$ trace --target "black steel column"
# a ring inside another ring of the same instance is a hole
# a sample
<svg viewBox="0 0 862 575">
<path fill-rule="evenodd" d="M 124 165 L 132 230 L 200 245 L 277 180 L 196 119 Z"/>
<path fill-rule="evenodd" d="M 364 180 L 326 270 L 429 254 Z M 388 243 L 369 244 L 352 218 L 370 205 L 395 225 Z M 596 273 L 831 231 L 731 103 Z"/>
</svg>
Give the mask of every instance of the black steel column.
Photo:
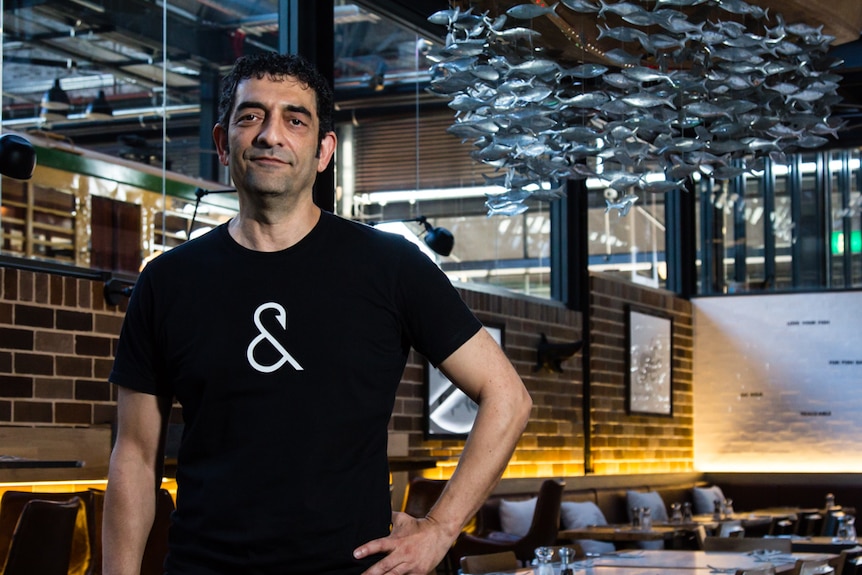
<svg viewBox="0 0 862 575">
<path fill-rule="evenodd" d="M 219 173 L 221 165 L 216 154 L 212 131 L 215 124 L 218 120 L 218 103 L 220 87 L 220 76 L 218 70 L 209 68 L 202 68 L 200 78 L 199 150 L 199 176 L 205 180 L 212 181 L 219 181 Z M 230 182 L 221 182 L 227 184 Z"/>
<path fill-rule="evenodd" d="M 734 249 L 734 280 L 741 285 L 747 282 L 747 221 L 745 217 L 745 198 L 746 186 L 745 175 L 741 174 L 728 182 L 729 186 L 729 197 L 734 198 L 733 207 Z"/>
<path fill-rule="evenodd" d="M 764 260 L 764 289 L 774 289 L 776 273 L 776 250 L 774 230 L 772 226 L 772 216 L 775 210 L 775 176 L 771 160 L 767 159 L 765 163 L 763 176 L 761 178 L 761 190 L 763 198 L 763 215 L 764 221 L 763 240 L 764 248 L 763 252 Z"/>
<path fill-rule="evenodd" d="M 591 323 L 590 304 L 590 291 L 588 221 L 589 208 L 588 193 L 584 180 L 568 180 L 566 195 L 561 199 L 551 203 L 551 290 L 552 298 L 563 302 L 567 307 L 581 312 L 581 336 L 583 343 L 580 354 L 582 377 L 582 409 L 584 441 L 584 467 L 586 473 L 592 473 L 591 438 L 591 380 L 590 327 Z"/>
<path fill-rule="evenodd" d="M 685 298 L 695 295 L 697 282 L 696 263 L 697 252 L 695 186 L 690 179 L 685 182 L 685 188 L 673 190 L 665 195 L 666 247 L 667 280 L 666 285 L 667 289 Z"/>
<path fill-rule="evenodd" d="M 278 11 L 279 18 L 278 47 L 281 53 L 299 54 L 310 60 L 333 86 L 334 74 L 334 0 L 279 0 Z M 314 188 L 314 201 L 321 209 L 332 212 L 335 208 L 335 172 L 333 160 L 325 171 L 318 175 Z"/>
<path fill-rule="evenodd" d="M 842 223 L 843 241 L 842 267 L 844 284 L 845 288 L 853 288 L 852 265 L 852 218 L 850 214 L 851 188 L 850 154 L 849 150 L 843 150 L 839 152 L 840 166 L 838 173 L 837 182 L 841 199 L 841 213 L 845 214 L 841 219 Z M 829 242 L 831 250 L 831 236 Z M 831 221 L 831 216 L 827 221 Z"/>
</svg>

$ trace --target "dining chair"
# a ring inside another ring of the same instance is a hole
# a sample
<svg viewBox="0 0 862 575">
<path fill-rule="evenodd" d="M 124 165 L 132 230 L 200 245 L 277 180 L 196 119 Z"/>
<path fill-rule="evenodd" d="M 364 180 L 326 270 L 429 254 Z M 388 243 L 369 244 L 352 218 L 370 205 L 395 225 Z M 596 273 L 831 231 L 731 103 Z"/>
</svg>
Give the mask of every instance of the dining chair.
<svg viewBox="0 0 862 575">
<path fill-rule="evenodd" d="M 720 525 L 718 536 L 723 537 L 744 537 L 745 530 L 741 521 L 736 520 L 732 521 L 723 521 Z"/>
<path fill-rule="evenodd" d="M 798 559 L 795 564 L 793 569 L 790 573 L 790 575 L 834 575 L 834 569 L 829 562 L 829 559 Z"/>
<path fill-rule="evenodd" d="M 502 571 L 509 571 L 514 570 L 520 567 L 520 563 L 513 551 L 504 551 L 502 552 L 465 556 L 460 559 L 461 570 L 464 575 L 479 575 Z"/>
<path fill-rule="evenodd" d="M 823 523 L 823 515 L 819 512 L 802 512 L 798 514 L 798 519 L 795 531 L 797 535 L 807 537 L 819 535 L 822 529 Z"/>
<path fill-rule="evenodd" d="M 741 569 L 737 570 L 735 575 L 775 575 L 776 573 L 775 567 L 771 565 L 766 566 L 754 568 Z"/>
<path fill-rule="evenodd" d="M 78 497 L 73 497 L 67 501 L 56 501 L 33 499 L 26 503 L 14 531 L 2 575 L 67 575 L 68 572 L 77 517 L 82 504 Z"/>
<path fill-rule="evenodd" d="M 560 509 L 565 482 L 554 479 L 546 479 L 540 486 L 530 526 L 526 534 L 518 535 L 496 532 L 474 534 L 462 532 L 448 553 L 454 571 L 462 556 L 485 554 L 511 550 L 521 562 L 532 561 L 536 547 L 553 545 L 556 541 L 560 523 Z"/>
<path fill-rule="evenodd" d="M 437 480 L 420 477 L 413 477 L 410 481 L 407 486 L 401 511 L 417 518 L 422 518 L 426 516 L 428 512 L 438 499 L 447 483 L 447 480 Z"/>
<path fill-rule="evenodd" d="M 834 575 L 856 575 L 859 566 L 857 564 L 862 554 L 862 546 L 856 546 L 848 549 L 844 549 L 840 552 L 839 557 L 834 563 Z"/>
<path fill-rule="evenodd" d="M 39 492 L 10 490 L 4 492 L 0 500 L 0 569 L 8 553 L 14 530 L 27 503 L 35 499 L 64 502 L 75 496 L 82 502 L 83 512 L 79 512 L 73 537 L 69 568 L 69 575 L 93 575 L 101 573 L 100 562 L 98 555 L 100 538 L 98 534 L 100 521 L 95 514 L 94 497 L 92 490 L 71 492 Z"/>
<path fill-rule="evenodd" d="M 773 536 L 782 535 L 791 535 L 794 533 L 796 526 L 798 520 L 796 516 L 776 516 L 772 518 L 768 534 Z"/>
<path fill-rule="evenodd" d="M 750 551 L 762 549 L 779 551 L 783 553 L 790 553 L 792 549 L 792 541 L 787 538 L 757 538 L 735 537 L 720 537 L 710 536 L 705 538 L 703 548 L 706 551 Z"/>
<path fill-rule="evenodd" d="M 145 575 L 164 575 L 164 562 L 168 552 L 168 533 L 171 520 L 171 515 L 175 508 L 173 499 L 169 491 L 163 488 L 157 492 L 156 512 L 151 530 L 146 544 L 140 574 Z"/>
</svg>

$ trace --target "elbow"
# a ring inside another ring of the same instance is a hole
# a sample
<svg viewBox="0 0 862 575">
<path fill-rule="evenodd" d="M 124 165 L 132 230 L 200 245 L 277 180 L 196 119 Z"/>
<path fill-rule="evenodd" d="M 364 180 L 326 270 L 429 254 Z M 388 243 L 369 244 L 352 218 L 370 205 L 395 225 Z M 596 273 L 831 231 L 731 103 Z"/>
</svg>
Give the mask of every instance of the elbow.
<svg viewBox="0 0 862 575">
<path fill-rule="evenodd" d="M 520 399 L 516 402 L 515 409 L 515 416 L 512 418 L 519 424 L 518 427 L 523 431 L 526 427 L 531 414 L 533 402 L 529 393 L 524 387 Z"/>
</svg>

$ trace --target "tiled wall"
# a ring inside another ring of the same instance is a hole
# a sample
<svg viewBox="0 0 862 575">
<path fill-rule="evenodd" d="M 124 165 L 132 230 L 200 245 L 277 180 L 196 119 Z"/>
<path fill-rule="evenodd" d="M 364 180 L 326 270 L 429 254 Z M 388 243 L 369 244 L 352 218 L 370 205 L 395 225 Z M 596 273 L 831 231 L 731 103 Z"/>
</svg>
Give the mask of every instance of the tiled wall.
<svg viewBox="0 0 862 575">
<path fill-rule="evenodd" d="M 592 300 L 592 379 L 591 426 L 592 461 L 596 474 L 690 471 L 692 467 L 691 304 L 663 292 L 595 276 Z M 31 426 L 76 426 L 112 424 L 115 415 L 114 392 L 107 380 L 123 314 L 122 309 L 105 305 L 102 282 L 0 266 L 0 425 Z M 529 390 L 534 403 L 531 419 L 505 476 L 510 477 L 578 476 L 585 473 L 584 441 L 583 380 L 580 352 L 562 363 L 563 373 L 536 370 L 536 347 L 543 332 L 553 344 L 581 340 L 581 314 L 553 302 L 472 289 L 461 291 L 466 301 L 483 322 L 504 326 L 504 348 Z M 674 417 L 626 416 L 624 406 L 624 306 L 628 301 L 674 313 Z M 390 430 L 407 436 L 410 455 L 432 455 L 443 459 L 439 467 L 424 474 L 447 478 L 462 447 L 463 440 L 425 440 L 423 420 L 425 361 L 412 352 L 399 392 Z"/>
</svg>

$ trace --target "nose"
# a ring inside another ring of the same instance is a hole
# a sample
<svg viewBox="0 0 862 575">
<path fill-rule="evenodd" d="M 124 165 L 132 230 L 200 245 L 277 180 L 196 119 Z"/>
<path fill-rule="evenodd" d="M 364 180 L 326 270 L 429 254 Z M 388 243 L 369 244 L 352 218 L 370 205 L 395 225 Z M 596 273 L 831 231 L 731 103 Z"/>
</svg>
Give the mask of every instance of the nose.
<svg viewBox="0 0 862 575">
<path fill-rule="evenodd" d="M 255 139 L 255 143 L 262 147 L 272 147 L 281 144 L 284 140 L 284 136 L 283 127 L 277 118 L 270 116 L 261 123 L 260 130 Z"/>
</svg>

